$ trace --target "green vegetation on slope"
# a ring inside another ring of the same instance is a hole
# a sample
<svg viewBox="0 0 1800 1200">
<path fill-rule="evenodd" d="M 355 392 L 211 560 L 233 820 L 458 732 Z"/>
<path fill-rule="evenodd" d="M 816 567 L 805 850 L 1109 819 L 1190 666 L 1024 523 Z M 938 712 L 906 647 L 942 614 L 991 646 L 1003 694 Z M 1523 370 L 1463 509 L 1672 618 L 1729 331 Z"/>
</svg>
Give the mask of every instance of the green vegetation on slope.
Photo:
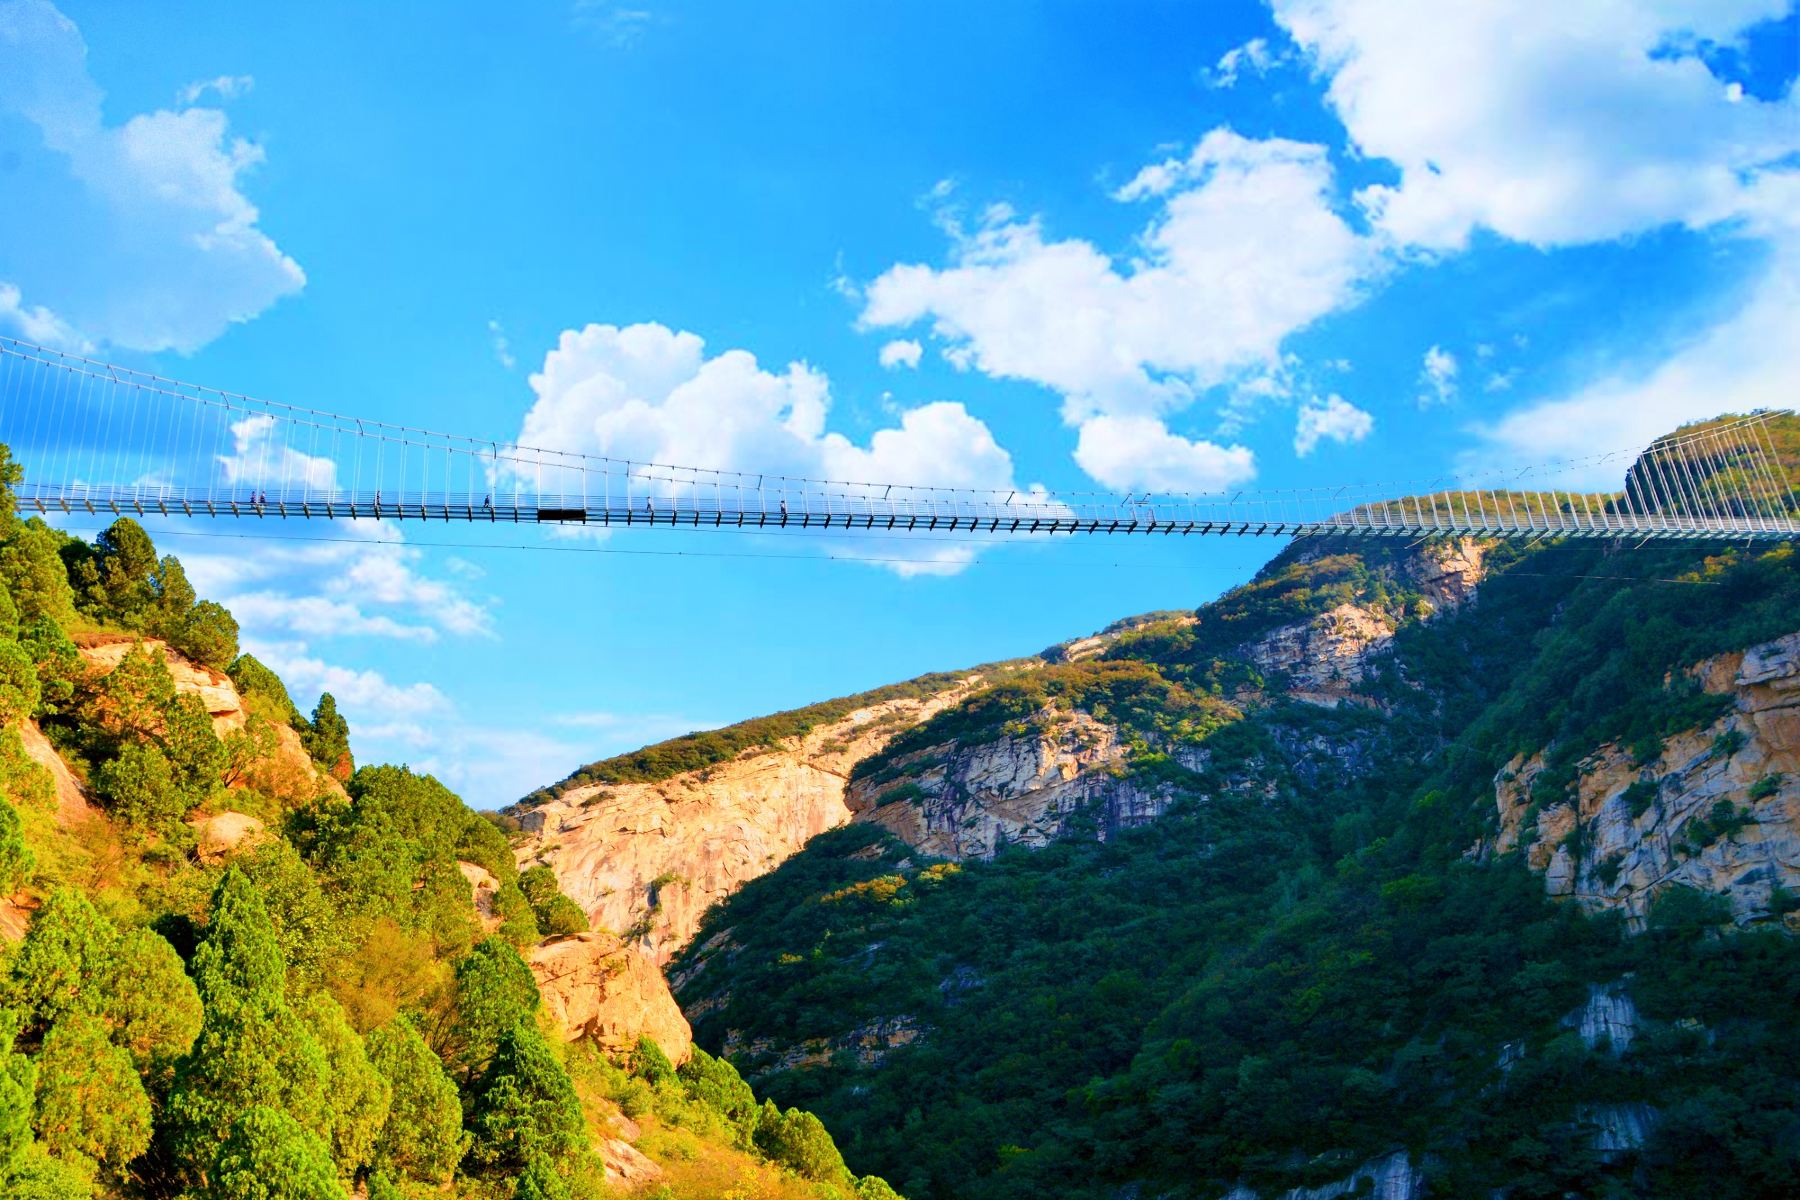
<svg viewBox="0 0 1800 1200">
<path fill-rule="evenodd" d="M 160 557 L 138 524 L 121 518 L 91 547 L 14 514 L 9 488 L 19 475 L 0 446 L 0 916 L 27 924 L 22 939 L 0 946 L 0 1196 L 22 1200 L 347 1200 L 354 1194 L 377 1200 L 572 1200 L 610 1195 L 594 1145 L 622 1106 L 658 1122 L 671 1159 L 666 1196 L 683 1200 L 718 1194 L 688 1161 L 755 1181 L 768 1200 L 884 1200 L 894 1194 L 878 1179 L 853 1177 L 814 1116 L 762 1107 L 730 1065 L 699 1056 L 676 1073 L 653 1044 L 624 1065 L 561 1043 L 543 1020 L 535 978 L 521 953 L 543 936 L 585 929 L 585 917 L 545 871 L 519 872 L 506 837 L 434 779 L 396 766 L 352 767 L 348 726 L 327 694 L 306 720 L 272 671 L 235 651 L 236 627 L 224 610 L 194 598 L 177 559 Z M 74 637 L 95 645 L 153 636 L 235 680 L 248 713 L 245 727 L 220 739 L 199 700 L 179 692 L 164 656 L 133 645 L 109 673 L 85 669 Z M 194 822 L 230 809 L 260 816 L 272 837 L 201 858 Z M 24 735 L 42 730 L 101 810 L 61 809 L 51 773 L 26 753 Z M 497 877 L 498 930 L 484 938 L 461 862 L 473 862 Z M 303 751 L 283 750 L 281 725 L 299 733 Z"/>
<path fill-rule="evenodd" d="M 1800 943 L 1775 929 L 1722 930 L 1716 901 L 1692 892 L 1666 893 L 1642 936 L 1550 901 L 1515 856 L 1483 862 L 1466 854 L 1493 822 L 1492 777 L 1517 752 L 1549 749 L 1545 789 L 1567 788 L 1575 761 L 1607 740 L 1643 743 L 1712 720 L 1718 704 L 1687 685 L 1681 669 L 1699 658 L 1793 631 L 1800 616 L 1800 561 L 1789 547 L 1703 555 L 1684 546 L 1615 551 L 1585 544 L 1496 550 L 1479 604 L 1427 623 L 1404 619 L 1414 602 L 1387 549 L 1299 545 L 1190 624 L 1150 625 L 1058 685 L 1068 695 L 1101 688 L 1104 668 L 1132 667 L 1138 689 L 1207 696 L 1260 685 L 1229 657 L 1234 645 L 1347 600 L 1385 606 L 1404 623 L 1365 689 L 1389 707 L 1386 715 L 1251 702 L 1245 717 L 1200 733 L 1206 771 L 1164 773 L 1183 798 L 1157 823 L 1096 844 L 1083 838 L 957 866 L 932 864 L 868 826 L 833 831 L 714 911 L 674 972 L 701 1043 L 717 1049 L 731 1030 L 741 1070 L 777 1100 L 818 1111 L 857 1169 L 880 1171 L 916 1197 L 1116 1196 L 1124 1188 L 1211 1200 L 1242 1181 L 1264 1192 L 1344 1178 L 1357 1164 L 1402 1148 L 1429 1165 L 1433 1196 L 1787 1197 L 1800 1170 L 1800 1021 Z M 989 740 L 1044 698 L 1019 696 L 1017 680 L 944 713 L 859 771 L 901 780 L 922 745 Z M 1647 1027 L 1626 1053 L 1587 1047 L 1562 1020 L 1597 986 L 1627 978 Z M 1643 1101 L 1655 1110 L 1650 1138 L 1640 1150 L 1598 1150 L 1595 1131 L 1614 1106 Z M 801 1043 L 830 1047 L 825 1063 L 785 1067 L 780 1053 Z M 895 1027 L 920 1031 L 871 1055 Z"/>
</svg>

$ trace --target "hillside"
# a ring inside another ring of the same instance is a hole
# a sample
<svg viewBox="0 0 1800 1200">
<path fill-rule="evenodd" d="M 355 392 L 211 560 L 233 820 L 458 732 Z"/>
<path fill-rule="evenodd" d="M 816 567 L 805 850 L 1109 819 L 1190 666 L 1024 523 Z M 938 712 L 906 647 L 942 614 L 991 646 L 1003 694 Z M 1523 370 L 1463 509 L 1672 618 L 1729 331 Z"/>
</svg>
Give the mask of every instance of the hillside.
<svg viewBox="0 0 1800 1200">
<path fill-rule="evenodd" d="M 141 526 L 121 518 L 90 545 L 15 516 L 10 491 L 19 474 L 0 446 L 0 1195 L 12 1200 L 323 1200 L 423 1198 L 589 1200 L 647 1192 L 681 1200 L 730 1194 L 772 1200 L 878 1200 L 896 1195 L 880 1178 L 853 1176 L 816 1116 L 762 1103 L 730 1065 L 697 1048 L 658 971 L 635 948 L 589 923 L 547 870 L 520 870 L 505 833 L 427 775 L 352 761 L 348 727 L 328 694 L 305 717 L 278 677 L 239 649 L 232 615 L 195 595 L 177 558 L 160 556 Z"/>
<path fill-rule="evenodd" d="M 885 1173 L 913 1197 L 1174 1196 L 1320 1200 L 1372 1190 L 1388 1200 L 1441 1196 L 1787 1196 L 1800 1170 L 1800 942 L 1800 564 L 1791 548 L 1311 541 L 1290 545 L 1251 582 L 1189 616 L 1141 624 L 1092 657 L 998 680 L 900 733 L 854 766 L 844 799 L 856 816 L 710 912 L 670 973 L 699 1045 L 730 1058 L 758 1088 L 821 1113 L 857 1168 Z"/>
</svg>

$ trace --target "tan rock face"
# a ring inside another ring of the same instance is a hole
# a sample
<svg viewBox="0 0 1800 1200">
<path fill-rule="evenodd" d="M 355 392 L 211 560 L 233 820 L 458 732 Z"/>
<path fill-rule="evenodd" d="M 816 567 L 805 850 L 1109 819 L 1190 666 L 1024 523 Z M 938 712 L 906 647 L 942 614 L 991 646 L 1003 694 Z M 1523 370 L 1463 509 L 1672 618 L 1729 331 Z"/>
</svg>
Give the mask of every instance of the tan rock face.
<svg viewBox="0 0 1800 1200">
<path fill-rule="evenodd" d="M 1695 665 L 1689 672 L 1708 692 L 1733 696 L 1734 709 L 1712 726 L 1669 738 L 1656 762 L 1639 766 L 1621 746 L 1605 745 L 1582 762 L 1576 801 L 1546 807 L 1537 814 L 1535 837 L 1526 848 L 1527 864 L 1544 875 L 1547 891 L 1597 909 L 1619 909 L 1640 926 L 1656 893 L 1677 883 L 1728 897 L 1740 923 L 1768 918 L 1773 889 L 1800 890 L 1800 636 L 1799 632 Z M 1495 778 L 1499 829 L 1493 848 L 1504 853 L 1520 846 L 1532 784 L 1543 763 L 1541 755 L 1515 760 Z M 1714 813 L 1723 801 L 1746 818 L 1740 830 L 1717 833 Z M 1576 830 L 1580 833 L 1573 846 L 1563 844 Z"/>
<path fill-rule="evenodd" d="M 228 733 L 243 727 L 248 715 L 232 680 L 221 672 L 189 662 L 160 639 L 148 638 L 113 641 L 80 648 L 79 653 L 91 671 L 103 675 L 115 670 L 132 649 L 141 644 L 162 657 L 170 672 L 177 693 L 198 695 L 213 719 L 215 733 L 222 738 Z"/>
<path fill-rule="evenodd" d="M 1041 846 L 1059 837 L 1077 814 L 1096 823 L 1098 836 L 1151 821 L 1165 812 L 1172 798 L 1165 792 L 1151 792 L 1121 777 L 1126 754 L 1115 727 L 1083 714 L 1047 710 L 1039 715 L 1035 732 L 963 748 L 933 747 L 912 756 L 913 763 L 932 764 L 903 778 L 925 794 L 883 801 L 897 785 L 894 781 L 853 785 L 845 798 L 859 821 L 878 823 L 925 854 L 952 859 L 990 859 L 1002 844 Z"/>
<path fill-rule="evenodd" d="M 609 933 L 596 931 L 543 941 L 530 952 L 529 962 L 538 984 L 544 1008 L 569 1042 L 587 1038 L 609 1053 L 624 1054 L 634 1049 L 641 1035 L 652 1038 L 676 1066 L 692 1056 L 692 1033 L 657 966 L 635 948 Z"/>
<path fill-rule="evenodd" d="M 474 906 L 478 921 L 484 934 L 494 932 L 504 922 L 497 910 L 497 896 L 499 881 L 492 873 L 475 863 L 459 860 L 457 865 L 460 872 L 471 886 Z"/>
<path fill-rule="evenodd" d="M 843 792 L 853 763 L 883 748 L 892 737 L 968 694 L 969 684 L 930 698 L 897 700 L 860 710 L 773 750 L 651 784 L 597 785 L 574 789 L 556 800 L 522 814 L 526 836 L 517 849 L 521 866 L 541 860 L 555 871 L 563 891 L 586 911 L 595 927 L 631 933 L 655 962 L 664 963 L 694 935 L 705 909 L 746 882 L 772 870 L 814 836 L 851 819 Z"/>
<path fill-rule="evenodd" d="M 216 862 L 241 849 L 246 849 L 271 839 L 264 822 L 255 817 L 240 812 L 228 811 L 190 821 L 197 834 L 196 856 L 203 862 Z"/>
<path fill-rule="evenodd" d="M 35 722 L 27 718 L 20 726 L 21 739 L 27 756 L 47 769 L 51 775 L 56 791 L 58 821 L 65 826 L 72 824 L 94 812 L 80 783 Z"/>
</svg>

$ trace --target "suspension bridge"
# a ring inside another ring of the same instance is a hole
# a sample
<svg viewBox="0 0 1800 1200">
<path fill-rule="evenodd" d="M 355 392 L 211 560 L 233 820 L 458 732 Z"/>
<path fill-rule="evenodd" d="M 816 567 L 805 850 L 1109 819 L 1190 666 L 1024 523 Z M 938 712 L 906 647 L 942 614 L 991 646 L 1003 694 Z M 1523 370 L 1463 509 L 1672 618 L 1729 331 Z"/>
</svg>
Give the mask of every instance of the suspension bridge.
<svg viewBox="0 0 1800 1200">
<path fill-rule="evenodd" d="M 1800 537 L 1800 491 L 1777 450 L 1776 423 L 1793 415 L 1767 411 L 1686 430 L 1640 450 L 1616 451 L 1483 480 L 1466 477 L 1193 495 L 1006 491 L 825 480 L 639 462 L 453 435 L 246 397 L 0 336 L 0 436 L 26 474 L 15 491 L 17 508 L 30 513 L 306 520 L 379 520 L 814 531 L 859 530 L 918 535 L 1172 535 L 1583 538 L 1766 541 Z M 1611 467 L 1623 474 L 1623 490 L 1600 494 L 1556 488 L 1555 479 Z"/>
</svg>

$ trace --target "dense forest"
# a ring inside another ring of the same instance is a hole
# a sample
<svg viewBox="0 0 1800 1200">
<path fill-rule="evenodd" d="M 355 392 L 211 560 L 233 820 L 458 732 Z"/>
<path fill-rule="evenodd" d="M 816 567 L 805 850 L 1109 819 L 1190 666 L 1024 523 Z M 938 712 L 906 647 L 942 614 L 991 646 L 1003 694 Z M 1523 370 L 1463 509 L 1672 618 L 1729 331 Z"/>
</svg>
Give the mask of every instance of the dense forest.
<svg viewBox="0 0 1800 1200">
<path fill-rule="evenodd" d="M 523 954 L 542 937 L 585 930 L 586 918 L 542 867 L 520 873 L 504 833 L 433 779 L 396 766 L 355 766 L 346 723 L 328 694 L 305 717 L 273 671 L 239 651 L 231 614 L 194 594 L 177 559 L 159 555 L 139 524 L 120 518 L 90 544 L 15 515 L 9 490 L 19 472 L 0 447 L 0 898 L 24 932 L 0 950 L 0 1194 L 12 1200 L 182 1196 L 198 1200 L 332 1200 L 438 1196 L 548 1200 L 609 1195 L 596 1142 L 611 1115 L 634 1121 L 673 1163 L 659 1193 L 674 1200 L 720 1194 L 719 1180 L 755 1179 L 759 1195 L 877 1200 L 894 1195 L 880 1179 L 853 1177 L 816 1116 L 759 1102 L 730 1065 L 700 1051 L 678 1068 L 648 1038 L 618 1061 L 562 1039 L 541 1014 L 538 987 Z M 219 737 L 203 702 L 171 678 L 172 660 L 227 672 L 249 712 L 241 727 Z M 221 855 L 200 844 L 205 818 L 228 811 L 262 822 L 270 836 Z M 494 876 L 496 929 L 484 935 L 460 861 Z M 83 790 L 71 800 L 25 744 L 45 737 Z M 111 670 L 91 669 L 79 647 L 122 647 Z"/>
<path fill-rule="evenodd" d="M 1298 542 L 1249 582 L 1183 620 L 1149 621 L 1093 660 L 1058 665 L 1003 682 L 907 732 L 856 769 L 883 804 L 916 802 L 919 779 L 957 752 L 1081 711 L 1119 727 L 1130 744 L 1126 775 L 1177 797 L 1166 816 L 1102 841 L 1080 831 L 1043 849 L 1003 848 L 990 861 L 934 862 L 870 824 L 834 830 L 715 910 L 671 973 L 702 1045 L 727 1050 L 756 1087 L 822 1114 L 857 1168 L 884 1173 L 913 1198 L 1172 1196 L 1216 1200 L 1242 1184 L 1263 1195 L 1347 1178 L 1357 1166 L 1405 1150 L 1434 1197 L 1793 1197 L 1800 1167 L 1800 943 L 1782 925 L 1800 898 L 1776 889 L 1765 916 L 1738 927 L 1720 897 L 1674 886 L 1659 893 L 1644 929 L 1550 899 L 1518 854 L 1491 854 L 1495 777 L 1515 754 L 1546 752 L 1531 811 L 1569 795 L 1586 754 L 1614 742 L 1653 762 L 1665 738 L 1712 723 L 1727 700 L 1701 691 L 1681 668 L 1800 628 L 1800 559 L 1791 546 L 1610 548 L 1576 543 L 1492 548 L 1479 602 L 1431 620 L 1395 544 Z M 1361 688 L 1370 704 L 1298 704 L 1233 649 L 1274 628 L 1350 602 L 1393 619 L 1399 633 Z M 1614 994 L 1628 994 L 1643 1029 L 1627 1046 L 1581 1037 L 1570 1014 Z M 1706 822 L 1705 837 L 1738 836 L 1741 811 Z M 1617 1129 L 1649 1125 L 1640 1145 Z M 820 1047 L 796 1065 L 791 1047 Z"/>
</svg>

